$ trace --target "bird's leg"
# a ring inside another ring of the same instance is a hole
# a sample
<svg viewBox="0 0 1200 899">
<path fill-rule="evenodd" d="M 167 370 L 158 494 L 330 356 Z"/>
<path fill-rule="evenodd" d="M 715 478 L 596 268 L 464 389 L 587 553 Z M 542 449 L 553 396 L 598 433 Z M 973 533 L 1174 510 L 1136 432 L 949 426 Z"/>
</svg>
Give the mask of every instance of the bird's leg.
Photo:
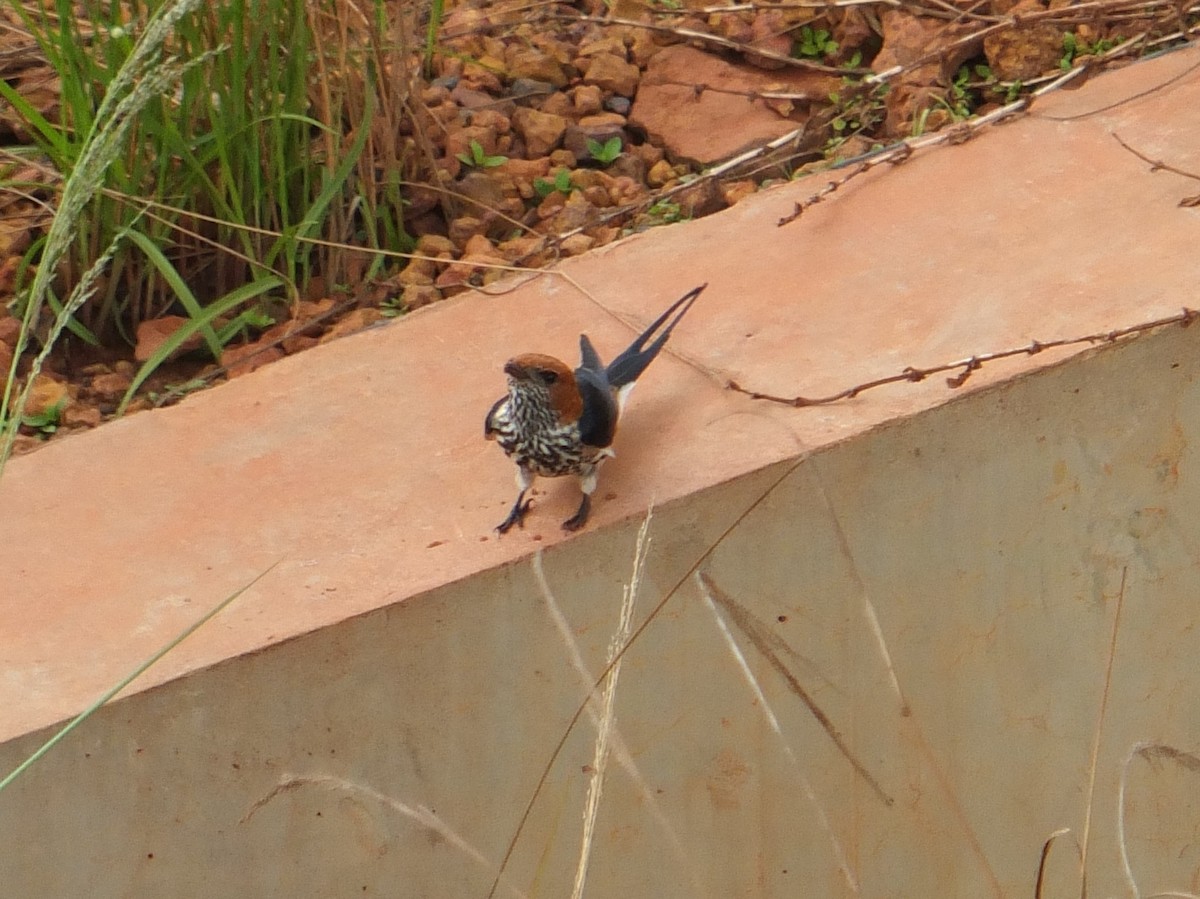
<svg viewBox="0 0 1200 899">
<path fill-rule="evenodd" d="M 532 499 L 528 500 L 524 499 L 526 493 L 534 482 L 535 476 L 523 466 L 518 465 L 516 479 L 519 492 L 517 499 L 504 521 L 496 527 L 496 531 L 503 536 L 514 524 L 523 528 L 525 516 L 532 504 Z"/>
<path fill-rule="evenodd" d="M 516 501 L 504 521 L 496 527 L 496 531 L 500 534 L 505 534 L 513 525 L 517 525 L 523 528 L 524 524 L 524 517 L 531 507 L 532 499 L 523 502 L 526 490 L 522 489 L 519 494 Z"/>
<path fill-rule="evenodd" d="M 591 495 L 596 488 L 597 480 L 597 474 L 594 467 L 590 472 L 581 478 L 582 499 L 575 515 L 563 522 L 562 527 L 568 531 L 577 531 L 585 525 L 589 517 L 591 502 Z"/>
<path fill-rule="evenodd" d="M 583 527 L 587 522 L 590 511 L 590 496 L 585 493 L 582 497 L 581 502 L 575 515 L 563 522 L 562 526 L 564 530 L 571 531 L 576 531 Z"/>
</svg>

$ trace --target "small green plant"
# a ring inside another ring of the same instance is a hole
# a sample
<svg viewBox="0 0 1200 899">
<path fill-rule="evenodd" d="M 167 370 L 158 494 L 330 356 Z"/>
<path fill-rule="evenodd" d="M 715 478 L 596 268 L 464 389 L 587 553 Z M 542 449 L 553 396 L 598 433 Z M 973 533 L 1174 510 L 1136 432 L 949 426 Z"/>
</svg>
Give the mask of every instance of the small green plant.
<svg viewBox="0 0 1200 899">
<path fill-rule="evenodd" d="M 1101 39 L 1091 43 L 1082 40 L 1072 32 L 1064 32 L 1062 41 L 1063 55 L 1059 63 L 1060 68 L 1065 71 L 1073 67 L 1078 58 L 1083 56 L 1104 54 L 1122 42 L 1122 38 L 1118 37 L 1111 39 Z"/>
<path fill-rule="evenodd" d="M 533 182 L 534 189 L 538 196 L 543 199 L 556 191 L 568 196 L 574 188 L 571 179 L 569 170 L 562 167 L 556 174 L 552 180 L 541 178 L 535 178 Z"/>
<path fill-rule="evenodd" d="M 587 139 L 587 149 L 592 159 L 606 166 L 618 158 L 622 151 L 622 142 L 620 136 L 613 136 L 602 144 L 591 138 Z"/>
<path fill-rule="evenodd" d="M 431 0 L 429 11 L 429 19 L 427 23 L 425 41 L 422 58 L 423 70 L 426 77 L 431 79 L 434 75 L 434 58 L 437 47 L 437 39 L 444 14 L 444 0 Z"/>
<path fill-rule="evenodd" d="M 911 132 L 911 137 L 920 137 L 925 133 L 927 126 L 927 121 L 933 107 L 925 107 L 918 112 L 913 121 Z"/>
<path fill-rule="evenodd" d="M 1001 83 L 992 88 L 998 94 L 1003 94 L 1005 104 L 1011 103 L 1021 95 L 1021 91 L 1025 89 L 1025 85 L 1019 78 L 1014 81 L 1007 84 Z"/>
<path fill-rule="evenodd" d="M 1003 95 L 1003 100 L 1006 105 L 1015 101 L 1020 95 L 1023 88 L 1022 80 L 1018 79 L 1008 83 L 999 83 L 993 87 L 993 90 Z"/>
<path fill-rule="evenodd" d="M 660 9 L 671 11 L 680 10 L 683 6 L 682 0 L 651 0 L 652 5 Z"/>
<path fill-rule="evenodd" d="M 401 293 L 388 297 L 380 303 L 380 311 L 384 318 L 396 318 L 402 316 L 407 310 Z"/>
<path fill-rule="evenodd" d="M 501 155 L 488 155 L 477 140 L 471 140 L 469 146 L 470 152 L 459 152 L 455 157 L 465 165 L 474 167 L 485 168 L 497 167 L 508 161 L 508 157 Z"/>
<path fill-rule="evenodd" d="M 197 377 L 181 383 L 164 385 L 163 391 L 148 391 L 145 395 L 156 408 L 175 401 L 191 393 L 204 389 L 210 385 L 210 379 L 205 377 Z"/>
<path fill-rule="evenodd" d="M 652 225 L 670 224 L 686 220 L 690 218 L 683 211 L 679 203 L 666 199 L 660 199 L 649 207 L 646 214 Z"/>
<path fill-rule="evenodd" d="M 1058 66 L 1065 71 L 1071 68 L 1075 59 L 1080 53 L 1078 40 L 1075 34 L 1069 32 L 1063 34 L 1062 43 L 1063 53 Z"/>
<path fill-rule="evenodd" d="M 870 132 L 886 118 L 885 100 L 890 86 L 885 83 L 873 85 L 864 91 L 860 81 L 844 77 L 845 90 L 828 94 L 834 109 L 834 115 L 830 122 L 832 135 L 825 148 L 826 153 L 832 152 L 852 136 Z"/>
<path fill-rule="evenodd" d="M 232 320 L 217 331 L 217 338 L 223 346 L 239 337 L 249 339 L 251 330 L 262 331 L 275 324 L 275 320 L 270 316 L 258 308 L 249 308 L 237 314 Z"/>
<path fill-rule="evenodd" d="M 956 74 L 950 87 L 947 99 L 942 102 L 955 121 L 961 121 L 971 116 L 978 101 L 975 89 L 991 83 L 995 80 L 990 67 L 985 64 L 978 64 L 972 67 L 963 63 Z M 979 81 L 972 81 L 973 77 Z"/>
<path fill-rule="evenodd" d="M 950 87 L 949 97 L 946 103 L 954 120 L 966 119 L 971 115 L 973 99 L 970 87 L 971 72 L 965 64 L 960 67 Z"/>
<path fill-rule="evenodd" d="M 801 30 L 793 45 L 792 56 L 796 58 L 807 59 L 822 59 L 837 53 L 839 46 L 837 42 L 832 40 L 831 33 L 826 29 L 815 29 L 806 25 Z"/>
<path fill-rule="evenodd" d="M 26 427 L 35 430 L 44 436 L 48 436 L 56 432 L 61 422 L 62 412 L 68 399 L 64 396 L 58 402 L 39 413 L 23 415 L 20 422 Z"/>
</svg>

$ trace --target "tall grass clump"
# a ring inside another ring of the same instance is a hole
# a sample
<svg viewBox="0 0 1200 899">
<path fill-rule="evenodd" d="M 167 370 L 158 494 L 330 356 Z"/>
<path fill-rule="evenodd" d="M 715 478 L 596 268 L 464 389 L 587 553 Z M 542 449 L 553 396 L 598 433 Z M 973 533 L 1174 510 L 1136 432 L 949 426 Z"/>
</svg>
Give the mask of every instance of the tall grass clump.
<svg viewBox="0 0 1200 899">
<path fill-rule="evenodd" d="M 384 261 L 377 251 L 408 249 L 398 184 L 418 175 L 398 128 L 418 66 L 404 50 L 407 25 L 388 21 L 382 0 L 217 0 L 189 5 L 175 20 L 161 51 L 178 64 L 178 83 L 146 101 L 123 135 L 123 143 L 76 222 L 70 250 L 56 264 L 47 299 L 53 309 L 123 234 L 93 291 L 67 325 L 77 337 L 93 343 L 134 342 L 137 324 L 168 312 L 187 315 L 210 353 L 219 356 L 229 317 L 305 296 L 318 276 L 322 285 L 344 284 L 369 274 Z M 35 109 L 6 84 L 0 92 L 21 114 L 47 165 L 64 180 L 76 169 L 117 76 L 166 0 L 8 0 L 61 80 L 61 99 L 57 117 Z M 27 255 L 31 271 L 44 263 L 45 239 L 36 241 Z M 261 314 L 246 321 L 267 323 Z"/>
<path fill-rule="evenodd" d="M 54 306 L 55 316 L 28 373 L 24 390 L 16 394 L 16 376 L 21 351 L 51 296 L 52 274 L 69 253 L 87 208 L 119 154 L 137 115 L 152 98 L 177 80 L 185 67 L 158 59 L 164 41 L 176 20 L 193 9 L 201 0 L 177 0 L 149 22 L 146 33 L 111 82 L 110 89 L 99 106 L 97 119 L 80 142 L 72 170 L 64 177 L 58 209 L 41 244 L 41 264 L 36 269 L 28 291 L 20 338 L 8 372 L 0 372 L 4 379 L 0 399 L 0 474 L 4 469 L 31 386 L 47 356 L 78 309 L 92 296 L 97 282 L 121 246 L 127 230 L 118 231 L 72 288 L 65 306 Z M 20 109 L 28 109 L 28 104 L 0 81 L 0 89 Z M 45 138 L 52 142 L 56 134 L 47 130 Z"/>
</svg>

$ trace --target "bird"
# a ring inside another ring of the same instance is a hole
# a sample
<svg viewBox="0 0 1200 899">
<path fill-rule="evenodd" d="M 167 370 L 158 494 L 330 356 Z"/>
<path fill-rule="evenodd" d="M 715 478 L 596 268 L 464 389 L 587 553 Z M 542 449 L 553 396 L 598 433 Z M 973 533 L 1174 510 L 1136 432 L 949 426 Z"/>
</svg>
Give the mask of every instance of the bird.
<svg viewBox="0 0 1200 899">
<path fill-rule="evenodd" d="M 583 496 L 575 514 L 561 524 L 566 531 L 578 531 L 588 521 L 600 463 L 614 455 L 612 447 L 619 418 L 638 378 L 657 356 L 675 328 L 708 283 L 693 288 L 675 302 L 608 365 L 604 365 L 586 333 L 580 335 L 581 364 L 573 371 L 558 358 L 540 353 L 525 353 L 511 358 L 503 365 L 509 391 L 492 405 L 485 419 L 484 438 L 496 441 L 508 457 L 516 463 L 518 496 L 506 518 L 495 529 L 503 535 L 515 525 L 522 527 L 533 500 L 524 498 L 537 477 L 577 476 Z"/>
</svg>

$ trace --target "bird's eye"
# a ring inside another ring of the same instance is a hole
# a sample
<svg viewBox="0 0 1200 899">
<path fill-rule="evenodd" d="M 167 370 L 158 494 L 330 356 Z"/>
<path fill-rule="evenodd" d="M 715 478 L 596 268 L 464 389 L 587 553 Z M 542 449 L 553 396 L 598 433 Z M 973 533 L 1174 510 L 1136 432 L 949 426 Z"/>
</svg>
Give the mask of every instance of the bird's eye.
<svg viewBox="0 0 1200 899">
<path fill-rule="evenodd" d="M 543 380 L 548 386 L 556 383 L 558 376 L 556 372 L 548 370 L 543 370 L 542 375 Z"/>
</svg>

